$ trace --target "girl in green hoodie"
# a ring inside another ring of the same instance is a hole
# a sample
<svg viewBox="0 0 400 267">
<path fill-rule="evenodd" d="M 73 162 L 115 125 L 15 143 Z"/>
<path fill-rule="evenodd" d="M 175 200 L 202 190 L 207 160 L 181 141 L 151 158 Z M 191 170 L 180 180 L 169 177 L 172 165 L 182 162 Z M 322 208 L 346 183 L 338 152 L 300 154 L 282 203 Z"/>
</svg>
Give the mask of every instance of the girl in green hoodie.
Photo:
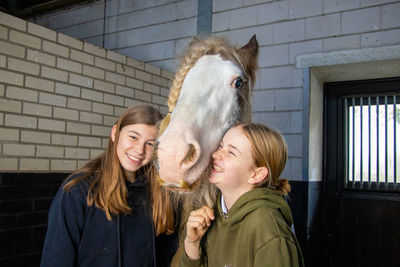
<svg viewBox="0 0 400 267">
<path fill-rule="evenodd" d="M 248 123 L 241 123 L 228 131 L 223 138 L 217 151 L 212 154 L 213 166 L 209 181 L 219 189 L 220 193 L 219 200 L 213 210 L 208 207 L 203 207 L 190 213 L 186 226 L 186 235 L 184 241 L 184 252 L 180 256 L 180 266 L 256 267 L 261 266 L 305 266 L 299 244 L 291 228 L 293 221 L 290 209 L 284 198 L 290 190 L 289 180 L 279 178 L 285 166 L 287 155 L 287 148 L 285 142 L 280 133 L 260 124 Z"/>
</svg>

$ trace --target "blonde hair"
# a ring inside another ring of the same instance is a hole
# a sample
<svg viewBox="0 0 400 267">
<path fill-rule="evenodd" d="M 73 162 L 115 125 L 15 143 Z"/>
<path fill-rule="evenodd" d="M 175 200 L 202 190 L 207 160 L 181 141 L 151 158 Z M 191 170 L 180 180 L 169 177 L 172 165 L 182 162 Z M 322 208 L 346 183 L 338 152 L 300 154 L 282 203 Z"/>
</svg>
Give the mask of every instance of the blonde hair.
<svg viewBox="0 0 400 267">
<path fill-rule="evenodd" d="M 287 195 L 290 191 L 290 186 L 287 179 L 280 179 L 280 176 L 284 169 L 287 158 L 287 146 L 281 134 L 276 130 L 274 130 L 264 125 L 255 123 L 244 122 L 237 125 L 244 133 L 251 144 L 252 148 L 252 154 L 255 166 L 258 167 L 266 167 L 269 171 L 266 179 L 256 185 L 256 187 L 268 187 L 283 195 Z"/>
<path fill-rule="evenodd" d="M 127 214 L 132 211 L 127 202 L 128 192 L 125 182 L 126 177 L 118 159 L 117 150 L 117 146 L 119 139 L 120 131 L 126 126 L 134 124 L 144 124 L 153 126 L 157 126 L 162 117 L 161 113 L 149 105 L 139 105 L 128 108 L 118 119 L 116 123 L 115 142 L 112 141 L 110 135 L 106 151 L 94 159 L 90 160 L 81 168 L 70 175 L 67 179 L 76 175 L 77 177 L 68 181 L 63 187 L 66 192 L 70 191 L 72 187 L 84 180 L 88 181 L 89 185 L 89 189 L 86 199 L 88 206 L 94 205 L 98 208 L 104 210 L 108 220 L 112 220 L 112 215 L 121 214 Z M 150 196 L 153 207 L 153 218 L 157 234 L 164 232 L 169 233 L 173 231 L 174 225 L 173 212 L 172 210 L 159 205 L 160 202 L 169 208 L 168 198 L 157 187 L 157 185 L 150 180 Z M 158 216 L 156 215 L 159 208 L 163 209 L 165 218 L 168 218 L 169 225 L 165 221 L 160 221 Z M 144 166 L 141 171 L 147 174 L 148 166 Z"/>
</svg>

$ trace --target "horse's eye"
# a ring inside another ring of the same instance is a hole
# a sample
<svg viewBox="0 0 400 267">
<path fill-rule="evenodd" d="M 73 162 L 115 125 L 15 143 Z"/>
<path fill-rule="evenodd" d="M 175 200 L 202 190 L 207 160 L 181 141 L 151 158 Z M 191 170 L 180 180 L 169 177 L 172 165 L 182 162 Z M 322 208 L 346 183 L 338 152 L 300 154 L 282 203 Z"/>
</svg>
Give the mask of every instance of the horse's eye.
<svg viewBox="0 0 400 267">
<path fill-rule="evenodd" d="M 236 79 L 235 84 L 234 84 L 236 89 L 238 89 L 242 86 L 243 82 L 242 77 L 241 79 L 240 77 Z"/>
</svg>

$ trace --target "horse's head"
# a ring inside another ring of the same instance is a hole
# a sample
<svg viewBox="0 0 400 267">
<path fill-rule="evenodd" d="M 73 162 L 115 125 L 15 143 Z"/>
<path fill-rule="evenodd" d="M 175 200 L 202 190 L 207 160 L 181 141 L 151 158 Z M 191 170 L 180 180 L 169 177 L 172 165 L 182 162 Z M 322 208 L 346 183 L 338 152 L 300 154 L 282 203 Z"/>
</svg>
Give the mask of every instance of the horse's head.
<svg viewBox="0 0 400 267">
<path fill-rule="evenodd" d="M 255 71 L 257 67 L 258 43 L 254 35 L 247 44 L 240 48 L 230 46 L 223 38 L 193 39 L 184 57 L 180 68 L 177 72 L 172 85 L 168 101 L 169 113 L 161 125 L 160 134 L 158 138 L 155 164 L 158 170 L 159 180 L 163 185 L 179 188 L 188 188 L 199 179 L 209 163 L 211 154 L 215 151 L 223 135 L 227 129 L 239 120 L 250 120 L 250 95 L 255 79 Z"/>
</svg>

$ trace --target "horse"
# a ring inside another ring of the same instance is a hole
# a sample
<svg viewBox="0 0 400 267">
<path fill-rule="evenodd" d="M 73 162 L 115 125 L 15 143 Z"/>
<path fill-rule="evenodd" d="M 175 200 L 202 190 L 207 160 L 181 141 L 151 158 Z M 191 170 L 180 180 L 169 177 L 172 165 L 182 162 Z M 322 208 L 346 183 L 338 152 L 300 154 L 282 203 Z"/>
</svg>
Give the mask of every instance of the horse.
<svg viewBox="0 0 400 267">
<path fill-rule="evenodd" d="M 167 103 L 169 112 L 161 123 L 156 143 L 154 165 L 156 178 L 162 186 L 174 191 L 190 191 L 208 186 L 205 177 L 209 175 L 211 154 L 216 150 L 225 132 L 238 121 L 251 121 L 251 102 L 250 98 L 255 82 L 255 73 L 258 67 L 257 61 L 258 55 L 258 42 L 254 34 L 245 45 L 239 48 L 230 44 L 227 40 L 221 37 L 194 38 L 189 45 L 173 80 Z"/>
</svg>

